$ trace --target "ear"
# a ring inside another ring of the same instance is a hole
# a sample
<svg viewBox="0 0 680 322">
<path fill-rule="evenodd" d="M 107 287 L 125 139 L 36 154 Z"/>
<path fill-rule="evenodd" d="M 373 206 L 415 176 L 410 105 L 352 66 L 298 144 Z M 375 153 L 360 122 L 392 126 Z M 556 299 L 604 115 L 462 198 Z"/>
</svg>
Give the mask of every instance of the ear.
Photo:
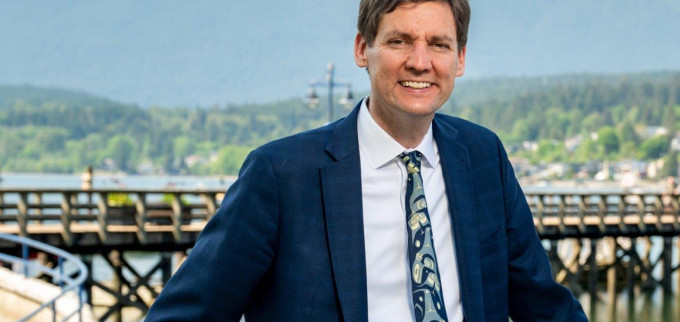
<svg viewBox="0 0 680 322">
<path fill-rule="evenodd" d="M 467 47 L 465 45 L 458 53 L 458 65 L 456 73 L 456 77 L 459 77 L 464 75 L 465 69 L 465 65 L 466 51 Z"/>
<path fill-rule="evenodd" d="M 357 66 L 364 68 L 368 66 L 368 61 L 366 55 L 366 50 L 367 44 L 365 40 L 359 32 L 358 32 L 355 38 L 354 49 L 354 55 Z"/>
</svg>

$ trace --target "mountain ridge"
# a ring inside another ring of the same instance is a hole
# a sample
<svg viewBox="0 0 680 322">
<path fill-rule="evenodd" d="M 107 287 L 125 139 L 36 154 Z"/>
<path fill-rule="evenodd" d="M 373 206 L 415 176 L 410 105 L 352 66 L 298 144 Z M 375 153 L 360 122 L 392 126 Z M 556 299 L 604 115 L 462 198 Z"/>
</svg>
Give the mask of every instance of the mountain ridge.
<svg viewBox="0 0 680 322">
<path fill-rule="evenodd" d="M 238 103 L 259 103 L 292 97 L 302 97 L 307 90 L 309 78 L 323 78 L 327 61 L 336 63 L 336 78 L 351 81 L 356 91 L 368 91 L 369 83 L 364 71 L 355 66 L 352 55 L 358 1 L 322 2 L 307 0 L 286 1 L 226 2 L 139 1 L 57 2 L 41 0 L 0 3 L 0 19 L 3 23 L 0 41 L 7 50 L 0 51 L 0 83 L 25 84 L 73 88 L 143 106 L 184 106 Z M 531 1 L 505 0 L 501 1 L 473 1 L 466 74 L 464 78 L 475 79 L 496 76 L 532 76 L 571 73 L 623 73 L 650 70 L 680 70 L 680 61 L 675 57 L 680 49 L 674 30 L 680 30 L 680 2 L 667 0 L 633 1 L 599 1 L 577 0 Z"/>
</svg>

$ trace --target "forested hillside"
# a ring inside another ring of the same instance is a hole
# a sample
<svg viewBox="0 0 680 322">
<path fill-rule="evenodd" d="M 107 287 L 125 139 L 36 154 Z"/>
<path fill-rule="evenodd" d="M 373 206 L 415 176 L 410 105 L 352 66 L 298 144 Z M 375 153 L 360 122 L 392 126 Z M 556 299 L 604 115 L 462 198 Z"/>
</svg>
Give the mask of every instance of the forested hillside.
<svg viewBox="0 0 680 322">
<path fill-rule="evenodd" d="M 88 165 L 112 171 L 156 173 L 235 174 L 247 154 L 251 149 L 268 141 L 322 125 L 326 118 L 326 108 L 322 106 L 312 111 L 300 98 L 266 104 L 204 107 L 142 108 L 71 91 L 20 86 L 0 86 L 0 172 L 80 172 Z M 596 158 L 653 158 L 666 151 L 680 115 L 680 73 L 650 73 L 608 76 L 577 75 L 543 78 L 505 78 L 457 82 L 454 98 L 442 108 L 443 112 L 464 117 L 497 131 L 508 146 L 528 140 L 541 142 L 544 149 L 532 154 L 534 162 L 544 158 L 553 160 L 576 161 L 583 157 Z M 647 138 L 642 135 L 646 126 L 667 126 L 671 133 L 663 138 Z M 580 134 L 585 137 L 580 151 L 568 151 L 562 141 Z M 599 141 L 589 136 L 594 132 L 601 134 Z M 347 112 L 336 106 L 338 116 Z M 649 140 L 657 140 L 651 151 Z"/>
<path fill-rule="evenodd" d="M 673 107 L 680 103 L 680 73 L 674 74 L 658 74 L 626 75 L 613 77 L 577 76 L 547 79 L 540 85 L 530 81 L 526 85 L 519 81 L 514 85 L 525 89 L 506 93 L 501 97 L 492 90 L 484 101 L 475 101 L 454 104 L 451 113 L 479 123 L 498 131 L 510 141 L 549 139 L 561 139 L 581 133 L 597 132 L 603 125 L 615 126 L 625 122 L 635 125 L 656 125 L 665 126 L 675 121 L 675 113 L 671 113 Z M 476 90 L 483 90 L 489 86 L 479 86 Z M 485 94 L 479 93 L 477 99 Z"/>
</svg>

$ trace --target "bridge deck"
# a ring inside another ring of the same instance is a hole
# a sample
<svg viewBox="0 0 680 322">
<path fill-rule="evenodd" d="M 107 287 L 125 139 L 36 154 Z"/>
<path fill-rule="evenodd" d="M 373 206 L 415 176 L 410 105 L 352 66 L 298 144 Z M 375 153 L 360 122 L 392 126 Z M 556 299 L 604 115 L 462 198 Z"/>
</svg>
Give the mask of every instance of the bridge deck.
<svg viewBox="0 0 680 322">
<path fill-rule="evenodd" d="M 0 188 L 0 233 L 8 233 L 35 238 L 44 235 L 56 235 L 60 240 L 59 244 L 67 248 L 77 244 L 100 245 L 141 244 L 167 243 L 192 244 L 207 222 L 216 211 L 224 195 L 221 190 L 152 190 L 134 189 L 120 190 L 98 189 L 87 190 L 69 189 L 18 189 Z M 674 235 L 680 234 L 680 204 L 678 195 L 665 195 L 654 193 L 562 193 L 558 192 L 544 193 L 525 193 L 528 204 L 534 216 L 534 223 L 541 238 L 556 239 L 570 237 L 580 237 Z"/>
</svg>

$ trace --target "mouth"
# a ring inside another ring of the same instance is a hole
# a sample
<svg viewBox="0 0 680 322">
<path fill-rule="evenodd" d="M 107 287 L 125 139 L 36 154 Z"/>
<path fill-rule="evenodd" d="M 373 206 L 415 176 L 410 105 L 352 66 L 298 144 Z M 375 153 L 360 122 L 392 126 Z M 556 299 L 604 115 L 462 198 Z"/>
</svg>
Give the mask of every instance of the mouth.
<svg viewBox="0 0 680 322">
<path fill-rule="evenodd" d="M 428 88 L 432 86 L 432 83 L 426 82 L 406 81 L 400 81 L 399 84 L 405 87 L 410 88 L 417 89 L 421 89 Z"/>
</svg>

